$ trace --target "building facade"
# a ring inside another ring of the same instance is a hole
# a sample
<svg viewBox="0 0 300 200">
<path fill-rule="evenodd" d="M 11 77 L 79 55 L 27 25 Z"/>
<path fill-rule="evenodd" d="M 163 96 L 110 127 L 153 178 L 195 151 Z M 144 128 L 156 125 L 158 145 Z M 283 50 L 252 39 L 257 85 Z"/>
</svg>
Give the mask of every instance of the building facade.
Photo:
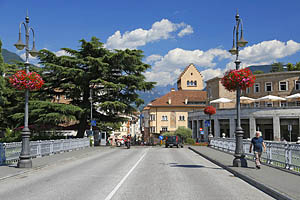
<svg viewBox="0 0 300 200">
<path fill-rule="evenodd" d="M 183 72 L 179 76 L 177 83 L 178 91 L 172 88 L 170 92 L 163 96 L 154 100 L 145 107 L 142 112 L 142 130 L 145 142 L 155 142 L 154 139 L 158 137 L 161 133 L 166 132 L 172 132 L 176 131 L 178 127 L 182 126 L 184 127 L 188 127 L 188 112 L 190 111 L 203 110 L 206 105 L 206 91 L 202 91 L 203 87 L 203 81 L 201 73 L 199 72 L 193 64 L 191 64 L 185 68 Z"/>
<path fill-rule="evenodd" d="M 244 133 L 244 138 L 249 138 L 253 137 L 256 130 L 261 130 L 265 140 L 277 140 L 297 141 L 297 137 L 299 137 L 300 105 L 300 99 L 290 99 L 292 100 L 276 101 L 257 101 L 247 104 L 241 104 L 241 122 Z M 290 72 L 281 72 L 260 74 L 256 75 L 256 80 L 254 86 L 242 92 L 242 95 L 245 96 L 256 99 L 269 95 L 279 96 L 284 98 L 293 94 L 300 93 L 300 71 L 292 71 Z M 217 113 L 212 116 L 212 125 L 213 135 L 216 137 L 221 137 L 223 132 L 228 137 L 234 138 L 236 124 L 236 113 L 235 102 L 229 104 L 225 102 L 223 106 L 218 106 Z M 194 138 L 199 137 L 199 128 L 204 128 L 205 133 L 205 137 L 207 140 L 208 127 L 205 127 L 204 121 L 209 119 L 201 110 L 196 112 L 189 112 L 189 127 L 192 128 Z M 222 91 L 226 89 L 220 83 L 221 78 L 215 78 L 206 82 L 208 90 L 211 89 L 211 99 L 215 99 L 223 97 L 229 98 L 235 101 L 235 92 Z"/>
</svg>

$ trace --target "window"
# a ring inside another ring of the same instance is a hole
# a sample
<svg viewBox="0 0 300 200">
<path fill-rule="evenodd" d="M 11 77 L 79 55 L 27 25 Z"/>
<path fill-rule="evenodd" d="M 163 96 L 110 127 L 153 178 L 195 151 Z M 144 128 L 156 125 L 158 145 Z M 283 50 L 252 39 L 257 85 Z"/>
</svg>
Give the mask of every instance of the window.
<svg viewBox="0 0 300 200">
<path fill-rule="evenodd" d="M 168 119 L 169 118 L 165 115 L 162 116 L 162 121 L 167 121 Z"/>
<path fill-rule="evenodd" d="M 254 107 L 256 108 L 260 107 L 260 102 L 254 102 Z"/>
<path fill-rule="evenodd" d="M 185 120 L 185 116 L 179 116 L 179 121 L 184 121 Z"/>
<path fill-rule="evenodd" d="M 162 127 L 162 132 L 167 132 L 168 131 L 168 127 Z"/>
<path fill-rule="evenodd" d="M 300 106 L 300 101 L 296 101 L 296 106 Z"/>
<path fill-rule="evenodd" d="M 280 107 L 287 107 L 287 102 L 285 101 L 281 102 L 280 103 Z"/>
<path fill-rule="evenodd" d="M 260 84 L 259 83 L 255 83 L 254 88 L 254 93 L 259 93 L 260 91 Z"/>
<path fill-rule="evenodd" d="M 279 82 L 279 89 L 280 91 L 284 91 L 288 90 L 288 85 L 286 81 L 281 81 L 283 82 Z"/>
<path fill-rule="evenodd" d="M 273 107 L 273 102 L 265 102 L 265 107 Z"/>
<path fill-rule="evenodd" d="M 152 126 L 150 128 L 150 133 L 155 133 L 155 128 L 156 127 Z"/>
<path fill-rule="evenodd" d="M 197 86 L 197 81 L 194 81 L 194 86 Z"/>
<path fill-rule="evenodd" d="M 190 86 L 190 81 L 187 81 L 187 86 Z"/>
<path fill-rule="evenodd" d="M 250 92 L 250 88 L 248 88 L 250 87 L 246 88 L 246 94 L 249 94 Z"/>
<path fill-rule="evenodd" d="M 296 90 L 300 90 L 300 81 L 295 80 L 295 88 Z"/>
<path fill-rule="evenodd" d="M 270 82 L 266 82 L 265 85 L 265 91 L 267 92 L 271 92 L 272 90 L 272 83 Z"/>
<path fill-rule="evenodd" d="M 150 114 L 150 121 L 155 121 L 155 115 L 154 114 Z"/>
</svg>

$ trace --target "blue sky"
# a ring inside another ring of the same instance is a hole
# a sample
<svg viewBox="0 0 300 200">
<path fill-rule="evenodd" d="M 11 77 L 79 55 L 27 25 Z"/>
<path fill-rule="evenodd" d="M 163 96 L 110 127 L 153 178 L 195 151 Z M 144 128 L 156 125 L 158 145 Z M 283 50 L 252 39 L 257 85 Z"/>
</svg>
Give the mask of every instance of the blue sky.
<svg viewBox="0 0 300 200">
<path fill-rule="evenodd" d="M 19 24 L 26 15 L 26 9 L 29 9 L 30 24 L 36 32 L 36 48 L 41 49 L 46 48 L 60 55 L 65 54 L 59 49 L 65 47 L 77 49 L 79 45 L 78 41 L 83 38 L 88 40 L 93 36 L 100 38 L 107 48 L 114 49 L 135 48 L 143 50 L 145 57 L 144 61 L 152 65 L 152 69 L 145 74 L 148 80 L 157 81 L 159 85 L 173 84 L 182 70 L 190 63 L 194 63 L 198 68 L 206 80 L 218 75 L 222 75 L 226 69 L 234 67 L 233 58 L 227 51 L 232 46 L 232 32 L 235 21 L 235 15 L 237 7 L 244 24 L 244 37 L 249 43 L 241 52 L 241 60 L 243 65 L 270 64 L 274 62 L 295 63 L 300 61 L 300 1 L 296 0 L 226 0 L 187 0 L 183 1 L 169 0 L 153 0 L 149 1 L 135 0 L 117 0 L 113 1 L 91 0 L 64 0 L 39 1 L 35 0 L 0 0 L 1 16 L 0 40 L 4 43 L 2 47 L 21 55 L 25 52 L 17 52 L 13 45 L 17 41 Z M 33 58 L 31 62 L 37 62 Z"/>
</svg>

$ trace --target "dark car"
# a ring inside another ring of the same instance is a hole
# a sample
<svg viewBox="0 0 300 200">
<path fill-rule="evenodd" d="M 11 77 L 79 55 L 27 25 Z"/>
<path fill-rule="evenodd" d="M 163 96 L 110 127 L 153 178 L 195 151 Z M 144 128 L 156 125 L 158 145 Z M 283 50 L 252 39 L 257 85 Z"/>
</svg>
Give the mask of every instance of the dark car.
<svg viewBox="0 0 300 200">
<path fill-rule="evenodd" d="M 167 136 L 166 139 L 165 146 L 167 149 L 170 145 L 170 147 L 176 146 L 178 149 L 180 145 L 182 149 L 183 147 L 183 142 L 181 137 L 179 136 Z"/>
</svg>

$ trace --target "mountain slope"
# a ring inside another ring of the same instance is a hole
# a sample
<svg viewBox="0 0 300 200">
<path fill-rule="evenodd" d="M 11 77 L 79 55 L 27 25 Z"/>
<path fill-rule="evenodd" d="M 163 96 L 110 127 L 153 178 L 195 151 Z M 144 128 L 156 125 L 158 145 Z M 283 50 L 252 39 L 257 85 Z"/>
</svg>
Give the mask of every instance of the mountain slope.
<svg viewBox="0 0 300 200">
<path fill-rule="evenodd" d="M 5 49 L 2 49 L 2 55 L 4 59 L 4 62 L 7 63 L 11 64 L 16 63 L 13 61 L 19 61 L 24 62 L 24 61 L 20 56 L 15 53 L 9 51 Z"/>
</svg>

